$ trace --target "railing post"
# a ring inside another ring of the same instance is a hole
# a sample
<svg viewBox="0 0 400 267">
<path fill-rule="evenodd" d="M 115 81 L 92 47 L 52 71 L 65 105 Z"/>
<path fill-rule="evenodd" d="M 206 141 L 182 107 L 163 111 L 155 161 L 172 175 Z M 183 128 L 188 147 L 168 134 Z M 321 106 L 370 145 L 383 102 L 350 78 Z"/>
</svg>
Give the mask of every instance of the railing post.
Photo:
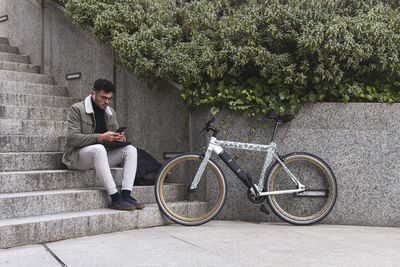
<svg viewBox="0 0 400 267">
<path fill-rule="evenodd" d="M 114 109 L 117 110 L 117 96 L 118 92 L 117 83 L 117 69 L 116 71 L 117 63 L 115 57 L 114 51 L 112 47 L 112 58 L 113 62 L 112 67 L 112 81 L 116 89 L 114 93 L 114 102 L 113 100 Z M 110 43 L 111 47 L 113 46 Z"/>
<path fill-rule="evenodd" d="M 41 48 L 40 55 L 40 66 L 41 70 L 40 73 L 44 74 L 44 16 L 45 18 L 44 11 L 44 1 L 46 0 L 41 0 L 41 30 L 40 34 L 41 38 L 40 43 L 40 50 Z"/>
</svg>

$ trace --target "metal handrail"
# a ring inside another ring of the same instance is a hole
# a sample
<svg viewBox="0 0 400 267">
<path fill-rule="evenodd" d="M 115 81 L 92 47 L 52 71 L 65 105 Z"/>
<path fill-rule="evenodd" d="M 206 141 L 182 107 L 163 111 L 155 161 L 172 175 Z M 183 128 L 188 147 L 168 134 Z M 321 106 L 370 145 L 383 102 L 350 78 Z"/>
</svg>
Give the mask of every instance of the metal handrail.
<svg viewBox="0 0 400 267">
<path fill-rule="evenodd" d="M 62 0 L 51 0 L 54 2 L 64 7 L 65 7 L 65 5 Z"/>
</svg>

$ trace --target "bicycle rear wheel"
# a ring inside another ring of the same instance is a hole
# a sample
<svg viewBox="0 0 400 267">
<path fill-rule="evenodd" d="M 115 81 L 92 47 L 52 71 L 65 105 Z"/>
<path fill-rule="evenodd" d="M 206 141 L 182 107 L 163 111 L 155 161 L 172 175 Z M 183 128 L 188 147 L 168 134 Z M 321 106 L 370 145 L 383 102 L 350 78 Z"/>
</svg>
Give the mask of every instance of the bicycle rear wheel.
<svg viewBox="0 0 400 267">
<path fill-rule="evenodd" d="M 306 188 L 305 192 L 287 194 L 271 195 L 267 197 L 269 204 L 276 215 L 287 222 L 298 225 L 307 225 L 315 223 L 326 217 L 335 205 L 337 193 L 337 185 L 335 176 L 329 166 L 321 159 L 311 154 L 305 153 L 293 153 L 283 157 L 283 162 L 287 167 Z M 276 162 L 271 169 L 267 176 L 266 191 L 273 192 L 271 191 L 297 189 L 297 187 L 279 162 Z"/>
<path fill-rule="evenodd" d="M 165 164 L 160 171 L 155 186 L 155 190 L 156 200 L 161 210 L 168 218 L 177 223 L 188 226 L 199 225 L 208 222 L 218 214 L 222 208 L 225 202 L 227 193 L 227 186 L 225 177 L 219 166 L 212 160 L 209 161 L 198 185 L 197 189 L 190 191 L 190 187 L 203 158 L 200 154 L 192 153 L 184 153 L 172 159 Z"/>
</svg>

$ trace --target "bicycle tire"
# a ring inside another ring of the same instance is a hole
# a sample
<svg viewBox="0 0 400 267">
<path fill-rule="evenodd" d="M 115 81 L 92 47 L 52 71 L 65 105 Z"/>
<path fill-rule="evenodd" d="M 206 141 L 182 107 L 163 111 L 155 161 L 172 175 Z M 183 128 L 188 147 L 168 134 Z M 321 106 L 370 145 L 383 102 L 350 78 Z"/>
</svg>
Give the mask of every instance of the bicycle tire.
<svg viewBox="0 0 400 267">
<path fill-rule="evenodd" d="M 202 176 L 198 186 L 196 190 L 190 190 L 191 183 L 204 157 L 200 154 L 194 153 L 184 153 L 170 160 L 163 166 L 158 175 L 155 185 L 155 194 L 157 203 L 161 211 L 171 220 L 179 224 L 187 226 L 193 226 L 203 224 L 214 218 L 221 210 L 225 202 L 227 194 L 227 183 L 223 171 L 214 161 L 210 159 Z"/>
<path fill-rule="evenodd" d="M 329 166 L 320 158 L 312 154 L 300 152 L 289 154 L 283 157 L 283 162 L 302 184 L 306 186 L 306 191 L 299 193 L 275 195 L 268 195 L 267 198 L 269 204 L 274 213 L 283 220 L 289 223 L 297 225 L 309 225 L 318 222 L 327 216 L 333 208 L 335 204 L 337 196 L 337 183 L 334 174 Z M 267 176 L 266 191 L 297 189 L 297 187 L 278 161 L 271 168 Z"/>
</svg>

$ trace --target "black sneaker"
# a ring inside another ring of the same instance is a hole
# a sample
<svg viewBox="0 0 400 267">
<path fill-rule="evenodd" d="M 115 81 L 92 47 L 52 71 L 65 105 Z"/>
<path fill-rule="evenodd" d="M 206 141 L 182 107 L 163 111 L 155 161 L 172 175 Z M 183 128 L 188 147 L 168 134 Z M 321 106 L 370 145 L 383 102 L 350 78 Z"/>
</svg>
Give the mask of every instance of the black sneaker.
<svg viewBox="0 0 400 267">
<path fill-rule="evenodd" d="M 126 199 L 120 198 L 119 199 L 111 202 L 110 207 L 112 209 L 122 210 L 126 210 L 130 211 L 136 209 L 137 207 L 130 202 L 125 200 Z"/>
<path fill-rule="evenodd" d="M 132 205 L 134 205 L 136 209 L 143 209 L 145 206 L 137 201 L 137 200 L 130 196 L 129 198 L 123 198 L 123 197 L 121 198 L 125 200 L 124 201 L 128 202 Z"/>
</svg>

